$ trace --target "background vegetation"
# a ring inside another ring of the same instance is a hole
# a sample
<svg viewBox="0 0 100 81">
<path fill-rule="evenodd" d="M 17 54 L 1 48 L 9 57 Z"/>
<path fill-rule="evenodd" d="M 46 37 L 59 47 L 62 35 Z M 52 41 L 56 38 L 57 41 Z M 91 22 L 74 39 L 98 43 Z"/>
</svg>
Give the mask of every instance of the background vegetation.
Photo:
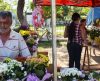
<svg viewBox="0 0 100 81">
<path fill-rule="evenodd" d="M 83 17 L 86 17 L 90 8 L 86 7 L 80 7 L 66 6 L 56 6 L 56 11 L 57 11 L 56 15 L 57 17 L 57 21 L 63 21 L 70 20 L 71 16 L 74 12 L 76 12 L 81 13 L 79 14 Z M 3 10 L 9 10 L 16 14 L 17 16 L 17 7 L 13 8 L 13 7 L 19 5 L 17 4 L 19 0 L 12 0 L 12 3 L 11 4 L 6 1 L 8 0 L 0 0 L 0 11 Z M 34 8 L 34 5 L 32 1 L 28 2 L 28 3 L 24 5 L 24 9 L 23 13 L 25 16 L 25 12 L 30 12 L 28 11 L 32 12 Z M 51 6 L 42 6 L 42 7 L 44 11 L 44 18 L 46 19 L 51 17 Z"/>
</svg>

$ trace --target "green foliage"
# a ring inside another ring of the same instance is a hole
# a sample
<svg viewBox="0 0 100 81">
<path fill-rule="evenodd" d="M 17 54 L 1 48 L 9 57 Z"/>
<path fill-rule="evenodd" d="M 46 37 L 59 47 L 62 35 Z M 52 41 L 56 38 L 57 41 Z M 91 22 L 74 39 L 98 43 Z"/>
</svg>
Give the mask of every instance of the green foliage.
<svg viewBox="0 0 100 81">
<path fill-rule="evenodd" d="M 67 16 L 69 11 L 70 11 L 68 7 L 66 6 L 62 6 L 63 10 L 63 15 L 66 16 Z"/>
<path fill-rule="evenodd" d="M 87 8 L 86 7 L 82 8 L 82 9 L 80 13 L 82 15 L 87 15 L 90 9 L 91 8 Z"/>
<path fill-rule="evenodd" d="M 34 70 L 34 72 L 38 77 L 38 78 L 42 79 L 45 74 L 45 66 L 42 64 L 38 65 L 37 66 Z"/>
<path fill-rule="evenodd" d="M 66 18 L 67 20 L 70 19 L 73 13 L 76 12 L 80 13 L 81 16 L 85 16 L 84 15 L 86 16 L 90 8 L 83 7 L 79 7 L 67 6 L 56 6 L 56 15 L 58 20 L 64 20 L 64 22 Z M 44 18 L 46 19 L 51 17 L 51 6 L 42 6 L 44 13 Z M 32 1 L 30 4 L 32 5 L 30 5 L 32 10 L 33 8 L 34 10 L 34 5 Z"/>
<path fill-rule="evenodd" d="M 96 72 L 93 72 L 93 77 L 97 79 L 98 80 L 100 80 L 100 74 Z"/>
<path fill-rule="evenodd" d="M 30 4 L 30 8 L 33 10 L 35 6 L 31 0 Z"/>
<path fill-rule="evenodd" d="M 6 2 L 3 1 L 5 0 L 0 0 L 0 11 L 6 10 L 10 10 L 11 9 L 10 5 Z"/>
<path fill-rule="evenodd" d="M 45 20 L 46 19 L 51 17 L 51 6 L 44 6 L 42 7 L 45 15 L 44 16 Z"/>
<path fill-rule="evenodd" d="M 92 29 L 90 32 L 90 37 L 93 41 L 95 38 L 95 37 L 99 37 L 100 35 L 100 30 L 98 29 Z"/>
</svg>

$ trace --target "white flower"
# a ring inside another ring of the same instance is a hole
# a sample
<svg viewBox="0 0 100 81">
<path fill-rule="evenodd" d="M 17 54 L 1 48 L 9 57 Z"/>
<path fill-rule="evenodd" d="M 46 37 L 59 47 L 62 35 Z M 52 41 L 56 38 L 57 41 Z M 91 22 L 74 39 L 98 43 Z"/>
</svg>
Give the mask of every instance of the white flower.
<svg viewBox="0 0 100 81">
<path fill-rule="evenodd" d="M 24 67 L 21 67 L 21 70 L 24 70 Z"/>
<path fill-rule="evenodd" d="M 79 70 L 77 73 L 78 76 L 81 76 L 82 74 L 81 70 L 80 72 Z"/>
<path fill-rule="evenodd" d="M 6 72 L 8 69 L 8 67 L 6 63 L 0 63 L 0 75 L 2 72 Z"/>
<path fill-rule="evenodd" d="M 87 77 L 90 79 L 94 78 L 93 77 L 93 73 L 89 73 L 91 74 Z"/>
<path fill-rule="evenodd" d="M 77 76 L 78 76 L 78 77 L 82 75 L 82 72 L 80 71 L 76 68 L 64 68 L 60 71 L 60 75 L 63 77 L 70 76 L 74 76 L 72 77 Z"/>
<path fill-rule="evenodd" d="M 12 73 L 12 75 L 17 75 L 14 73 Z"/>
<path fill-rule="evenodd" d="M 24 76 L 28 75 L 27 74 L 26 70 L 25 72 L 24 70 Z"/>
</svg>

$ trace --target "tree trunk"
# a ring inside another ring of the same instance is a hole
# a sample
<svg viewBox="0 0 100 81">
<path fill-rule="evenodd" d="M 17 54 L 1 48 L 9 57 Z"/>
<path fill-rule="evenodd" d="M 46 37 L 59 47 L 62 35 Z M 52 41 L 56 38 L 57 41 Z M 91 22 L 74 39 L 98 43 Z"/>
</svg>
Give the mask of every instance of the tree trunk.
<svg viewBox="0 0 100 81">
<path fill-rule="evenodd" d="M 23 26 L 28 26 L 27 20 L 26 19 L 23 13 L 25 2 L 25 0 L 18 0 L 17 9 L 17 14 L 19 21 L 22 27 Z"/>
</svg>

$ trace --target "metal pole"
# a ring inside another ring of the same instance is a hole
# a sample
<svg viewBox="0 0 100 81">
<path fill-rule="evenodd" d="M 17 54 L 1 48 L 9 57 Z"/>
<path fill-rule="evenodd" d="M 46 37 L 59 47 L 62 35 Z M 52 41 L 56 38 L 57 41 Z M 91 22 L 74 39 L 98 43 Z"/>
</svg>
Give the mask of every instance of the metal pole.
<svg viewBox="0 0 100 81">
<path fill-rule="evenodd" d="M 56 47 L 56 9 L 55 0 L 51 0 L 52 12 L 52 51 L 53 65 L 53 71 L 54 69 L 53 73 L 54 77 L 53 81 L 57 81 L 57 60 Z"/>
</svg>

